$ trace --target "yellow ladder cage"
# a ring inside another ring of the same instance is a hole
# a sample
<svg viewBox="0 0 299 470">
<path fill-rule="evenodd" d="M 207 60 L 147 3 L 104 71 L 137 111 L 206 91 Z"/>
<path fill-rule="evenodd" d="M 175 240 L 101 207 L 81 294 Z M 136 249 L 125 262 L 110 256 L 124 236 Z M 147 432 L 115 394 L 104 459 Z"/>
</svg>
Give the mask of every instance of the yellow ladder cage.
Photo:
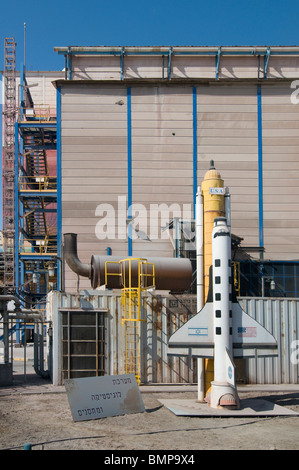
<svg viewBox="0 0 299 470">
<path fill-rule="evenodd" d="M 122 288 L 122 303 L 123 315 L 121 321 L 121 325 L 125 327 L 124 335 L 125 345 L 120 349 L 125 352 L 121 366 L 123 374 L 134 373 L 139 386 L 141 379 L 141 360 L 140 356 L 141 332 L 141 322 L 146 322 L 147 320 L 143 312 L 142 305 L 142 292 L 155 287 L 155 267 L 153 263 L 148 263 L 146 259 L 140 258 L 128 258 L 117 262 L 108 260 L 105 264 L 105 281 L 107 286 L 108 280 L 108 276 L 119 276 Z M 119 264 L 120 268 L 118 273 L 112 272 L 109 273 L 109 264 Z"/>
</svg>

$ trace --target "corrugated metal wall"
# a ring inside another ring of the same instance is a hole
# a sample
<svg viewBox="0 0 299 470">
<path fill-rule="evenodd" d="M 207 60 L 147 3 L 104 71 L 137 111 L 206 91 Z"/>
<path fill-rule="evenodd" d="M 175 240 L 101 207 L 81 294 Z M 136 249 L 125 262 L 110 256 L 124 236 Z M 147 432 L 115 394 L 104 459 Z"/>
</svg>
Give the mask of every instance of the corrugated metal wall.
<svg viewBox="0 0 299 470">
<path fill-rule="evenodd" d="M 299 334 L 298 330 L 299 322 L 299 299 L 273 298 L 242 298 L 240 303 L 244 311 L 254 318 L 266 328 L 276 338 L 278 345 L 278 357 L 268 358 L 254 358 L 246 359 L 246 374 L 248 383 L 258 383 L 262 384 L 273 383 L 299 383 L 299 370 L 298 366 L 299 358 Z"/>
<path fill-rule="evenodd" d="M 230 85 L 219 82 L 192 86 L 186 83 L 130 84 L 130 107 L 126 83 L 99 83 L 81 84 L 80 81 L 64 83 L 61 90 L 62 164 L 62 233 L 73 231 L 78 234 L 78 253 L 83 262 L 89 262 L 92 254 L 105 254 L 108 245 L 115 255 L 128 255 L 125 222 L 119 218 L 119 196 L 123 198 L 125 211 L 131 193 L 132 202 L 146 211 L 145 217 L 139 215 L 140 227 L 152 239 L 151 243 L 135 238 L 132 243 L 134 256 L 173 256 L 173 248 L 166 232 L 161 233 L 162 219 L 157 220 L 158 238 L 151 237 L 152 225 L 150 208 L 160 204 L 177 205 L 183 214 L 184 204 L 190 208 L 192 217 L 194 180 L 194 155 L 197 156 L 197 182 L 200 186 L 212 158 L 231 192 L 232 214 L 232 232 L 243 239 L 243 245 L 256 247 L 263 242 L 265 249 L 265 258 L 276 260 L 293 260 L 299 258 L 299 206 L 298 201 L 299 183 L 299 164 L 298 160 L 299 140 L 297 133 L 299 125 L 299 106 L 291 103 L 291 82 L 261 84 L 261 106 L 258 114 L 258 84 L 232 82 Z M 96 226 L 107 214 L 97 211 L 98 205 L 107 203 L 115 209 L 115 238 L 99 240 L 95 234 Z M 76 277 L 66 268 L 66 291 L 76 292 Z M 81 279 L 81 287 L 90 288 L 88 281 Z M 128 178 L 129 158 L 131 162 L 132 178 Z M 259 117 L 262 135 L 260 143 L 258 136 Z M 194 135 L 196 123 L 197 146 L 194 150 Z M 194 110 L 194 89 L 196 93 L 196 114 Z M 259 165 L 263 167 L 263 176 L 259 175 Z M 262 230 L 264 237 L 260 240 Z"/>
<path fill-rule="evenodd" d="M 72 79 L 77 80 L 121 80 L 120 60 L 119 56 L 99 56 L 93 55 L 87 56 L 81 55 L 79 51 L 77 55 L 72 54 Z M 126 55 L 124 61 L 123 79 L 162 79 L 167 77 L 168 71 L 168 47 L 165 51 L 165 56 L 143 55 L 132 56 Z M 203 55 L 201 56 L 184 56 L 174 53 L 171 62 L 171 79 L 184 79 L 215 80 L 215 57 Z M 264 77 L 262 60 L 259 54 L 254 54 L 254 48 L 252 48 L 252 52 L 250 56 L 226 56 L 224 53 L 221 57 L 219 68 L 219 79 L 228 79 L 232 80 L 239 79 L 256 79 Z M 273 78 L 277 79 L 288 78 L 295 79 L 299 77 L 298 59 L 289 55 L 281 57 L 272 54 L 268 65 L 267 78 Z"/>
<path fill-rule="evenodd" d="M 210 160 L 214 160 L 216 167 L 220 172 L 226 186 L 228 186 L 231 194 L 232 208 L 231 216 L 233 233 L 244 238 L 244 246 L 259 246 L 258 229 L 258 202 L 259 198 L 258 177 L 258 150 L 257 89 L 256 85 L 240 85 L 236 86 L 211 84 L 213 85 L 198 87 L 197 92 L 198 149 L 199 181 L 203 179 L 205 167 Z"/>
<path fill-rule="evenodd" d="M 191 358 L 168 357 L 167 352 L 167 342 L 172 333 L 189 319 L 191 314 L 186 309 L 182 308 L 183 313 L 171 313 L 169 307 L 169 300 L 164 297 L 154 298 L 150 296 L 144 299 L 143 310 L 147 322 L 141 322 L 141 382 L 146 383 L 196 383 L 196 360 Z M 53 383 L 58 385 L 63 383 L 62 374 L 62 329 L 60 309 L 74 311 L 78 309 L 92 310 L 101 308 L 108 309 L 108 313 L 106 317 L 106 374 L 111 375 L 121 373 L 121 366 L 125 352 L 125 328 L 121 326 L 122 307 L 121 302 L 121 294 L 109 293 L 97 295 L 88 295 L 87 290 L 85 295 L 72 295 L 53 292 L 49 294 L 47 308 L 47 320 L 53 322 Z"/>
<path fill-rule="evenodd" d="M 169 240 L 167 232 L 161 233 L 161 226 L 165 226 L 173 217 L 178 216 L 175 210 L 179 210 L 179 217 L 183 217 L 183 204 L 189 203 L 190 208 L 189 219 L 193 217 L 193 205 L 192 201 L 193 179 L 192 151 L 193 137 L 192 93 L 192 87 L 142 86 L 144 87 L 132 87 L 132 203 L 136 205 L 142 204 L 145 209 L 145 219 L 139 216 L 141 223 L 146 222 L 139 228 L 146 232 L 152 241 L 151 243 L 145 243 L 138 240 L 133 241 L 134 256 L 173 256 L 173 248 Z M 162 204 L 172 209 L 168 216 L 167 220 L 163 219 L 163 214 L 160 209 L 157 220 L 154 216 L 155 209 L 162 208 Z"/>
<path fill-rule="evenodd" d="M 61 71 L 26 71 L 26 77 L 27 83 L 29 87 L 29 91 L 36 107 L 37 114 L 40 106 L 42 111 L 44 111 L 45 107 L 49 107 L 51 116 L 53 118 L 56 114 L 56 91 L 53 85 L 54 80 L 63 79 L 65 74 Z M 18 75 L 16 78 L 16 83 L 17 97 L 20 92 L 20 78 Z"/>
<path fill-rule="evenodd" d="M 241 379 L 247 383 L 257 383 L 261 384 L 274 383 L 298 383 L 299 341 L 298 327 L 299 321 L 299 300 L 284 299 L 242 298 L 239 303 L 247 313 L 258 321 L 274 335 L 278 343 L 278 357 L 268 358 L 252 358 L 242 360 L 241 369 Z M 177 307 L 173 308 L 174 297 L 170 295 L 165 297 L 147 297 L 144 302 L 144 310 L 147 320 L 143 325 L 141 344 L 142 367 L 141 374 L 143 383 L 197 383 L 196 359 L 172 357 L 167 356 L 167 346 L 168 338 L 184 323 L 194 314 L 194 308 L 188 310 L 179 303 Z M 54 292 L 49 294 L 48 301 L 47 320 L 53 321 L 54 368 L 53 381 L 57 384 L 62 383 L 61 364 L 61 338 L 62 330 L 59 309 L 95 309 L 104 308 L 108 309 L 106 320 L 106 373 L 111 375 L 120 373 L 120 362 L 124 354 L 124 329 L 121 325 L 121 298 L 120 294 L 107 293 L 92 295 L 96 291 L 90 292 L 86 291 L 86 295 L 73 295 Z M 187 305 L 188 297 L 183 297 L 183 303 Z"/>
<path fill-rule="evenodd" d="M 78 234 L 78 248 L 80 257 L 83 262 L 90 262 L 92 254 L 105 254 L 106 246 L 112 246 L 114 255 L 127 253 L 127 242 L 117 234 L 119 229 L 118 219 L 113 220 L 113 214 L 103 212 L 97 212 L 97 207 L 101 204 L 110 204 L 118 216 L 118 195 L 127 197 L 128 190 L 127 185 L 127 105 L 126 88 L 109 86 L 102 88 L 90 86 L 75 88 L 68 86 L 62 89 L 61 122 L 62 132 L 62 233 L 73 232 Z M 116 228 L 114 239 L 99 240 L 96 236 L 96 225 L 102 218 L 107 216 L 108 225 L 111 222 Z M 76 291 L 76 276 L 66 267 L 66 278 L 65 287 L 68 292 Z M 90 288 L 90 282 L 82 278 L 80 288 Z"/>
<path fill-rule="evenodd" d="M 268 253 L 266 257 L 278 260 L 292 259 L 298 259 L 299 233 L 299 161 L 298 157 L 299 143 L 299 104 L 292 104 L 290 94 L 294 90 L 290 88 L 290 83 L 281 83 L 271 87 L 262 87 L 262 116 L 263 138 L 263 153 L 264 233 L 265 245 Z"/>
</svg>

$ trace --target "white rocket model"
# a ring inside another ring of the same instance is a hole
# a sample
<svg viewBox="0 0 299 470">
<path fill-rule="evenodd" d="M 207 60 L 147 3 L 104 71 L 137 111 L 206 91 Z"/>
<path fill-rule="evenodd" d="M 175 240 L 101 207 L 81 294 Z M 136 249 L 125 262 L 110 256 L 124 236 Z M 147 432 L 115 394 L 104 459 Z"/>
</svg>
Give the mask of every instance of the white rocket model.
<svg viewBox="0 0 299 470">
<path fill-rule="evenodd" d="M 238 357 L 263 356 L 277 355 L 277 344 L 275 338 L 260 324 L 242 310 L 233 292 L 232 285 L 231 260 L 231 236 L 225 217 L 219 217 L 214 220 L 214 228 L 212 234 L 212 266 L 210 272 L 210 281 L 208 298 L 202 310 L 193 317 L 170 337 L 168 345 L 168 355 L 191 355 L 195 357 L 214 358 L 214 380 L 211 384 L 211 390 L 209 398 L 210 407 L 215 408 L 222 407 L 239 408 L 239 400 L 236 386 L 234 358 Z"/>
</svg>

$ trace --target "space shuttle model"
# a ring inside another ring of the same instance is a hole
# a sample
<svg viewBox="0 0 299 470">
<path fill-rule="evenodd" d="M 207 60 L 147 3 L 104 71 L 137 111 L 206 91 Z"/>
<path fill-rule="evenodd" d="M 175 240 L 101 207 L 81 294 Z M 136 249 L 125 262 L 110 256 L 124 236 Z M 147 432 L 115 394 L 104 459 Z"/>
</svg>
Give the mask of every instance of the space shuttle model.
<svg viewBox="0 0 299 470">
<path fill-rule="evenodd" d="M 178 356 L 191 356 L 201 358 L 209 358 L 214 360 L 214 379 L 211 383 L 211 387 L 207 401 L 211 408 L 239 408 L 240 404 L 236 384 L 234 358 L 238 358 L 277 355 L 277 344 L 275 338 L 259 323 L 243 311 L 237 300 L 233 287 L 231 264 L 231 232 L 225 216 L 214 218 L 211 236 L 211 250 L 212 254 L 211 265 L 209 269 L 209 286 L 206 301 L 202 309 L 171 336 L 168 343 L 168 354 Z M 203 240 L 202 234 L 203 226 L 197 215 L 202 213 L 197 206 L 196 229 L 197 241 Z M 202 281 L 198 279 L 199 286 L 197 291 L 198 311 L 203 302 L 201 285 Z M 197 253 L 197 272 L 203 274 L 202 265 L 202 254 L 199 246 L 200 253 Z M 197 204 L 202 204 L 201 193 L 197 194 Z M 214 189 L 214 195 L 220 192 Z"/>
</svg>

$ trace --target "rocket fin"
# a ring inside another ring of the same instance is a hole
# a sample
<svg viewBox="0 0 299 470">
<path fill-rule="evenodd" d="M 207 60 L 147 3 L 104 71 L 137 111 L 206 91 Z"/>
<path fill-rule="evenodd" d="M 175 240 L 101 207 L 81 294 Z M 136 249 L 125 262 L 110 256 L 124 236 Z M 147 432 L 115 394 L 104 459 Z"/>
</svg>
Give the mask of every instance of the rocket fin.
<svg viewBox="0 0 299 470">
<path fill-rule="evenodd" d="M 168 342 L 168 355 L 181 356 L 188 356 L 210 358 L 214 357 L 213 317 L 213 303 L 208 300 L 202 310 L 188 321 L 171 336 Z M 256 357 L 269 357 L 278 355 L 277 344 L 276 340 L 270 332 L 264 328 L 261 324 L 244 312 L 239 303 L 235 300 L 232 304 L 233 345 L 233 358 Z"/>
<path fill-rule="evenodd" d="M 238 357 L 253 356 L 257 354 L 253 351 L 258 349 L 258 356 L 268 356 L 277 355 L 277 342 L 271 333 L 258 322 L 243 310 L 238 302 L 233 302 L 232 307 L 233 342 L 234 357 Z"/>
<path fill-rule="evenodd" d="M 214 338 L 213 337 L 213 303 L 207 302 L 201 311 L 195 315 L 173 334 L 168 341 L 168 355 L 194 355 L 201 357 L 213 357 Z M 194 354 L 193 349 L 199 349 L 198 353 Z"/>
</svg>

